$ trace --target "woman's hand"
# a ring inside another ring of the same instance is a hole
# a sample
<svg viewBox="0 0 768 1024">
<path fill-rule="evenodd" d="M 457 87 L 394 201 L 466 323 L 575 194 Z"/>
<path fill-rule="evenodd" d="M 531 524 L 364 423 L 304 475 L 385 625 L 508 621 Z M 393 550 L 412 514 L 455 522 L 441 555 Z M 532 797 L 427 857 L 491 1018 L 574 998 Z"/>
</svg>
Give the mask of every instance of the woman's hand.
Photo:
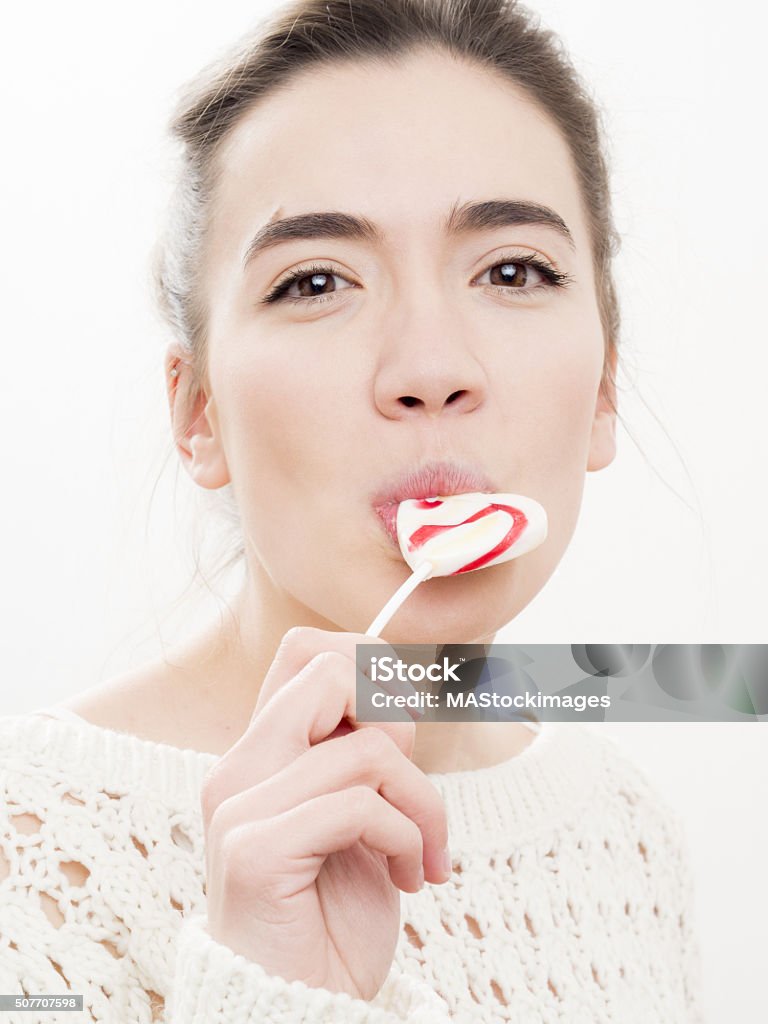
<svg viewBox="0 0 768 1024">
<path fill-rule="evenodd" d="M 365 999 L 374 997 L 389 972 L 400 928 L 399 891 L 416 892 L 425 880 L 438 883 L 448 878 L 444 863 L 448 828 L 442 799 L 428 777 L 410 761 L 416 731 L 413 721 L 369 724 L 355 722 L 355 644 L 377 642 L 366 635 L 297 627 L 287 631 L 267 674 L 248 730 L 207 774 L 201 793 L 206 846 L 208 924 L 211 936 L 277 976 Z"/>
</svg>

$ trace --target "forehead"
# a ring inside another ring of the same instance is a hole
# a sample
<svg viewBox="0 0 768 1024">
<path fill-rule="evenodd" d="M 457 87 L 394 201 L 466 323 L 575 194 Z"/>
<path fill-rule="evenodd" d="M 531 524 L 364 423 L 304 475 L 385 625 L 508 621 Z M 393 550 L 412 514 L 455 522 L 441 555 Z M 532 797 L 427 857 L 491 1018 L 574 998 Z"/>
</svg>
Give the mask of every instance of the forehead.
<svg viewBox="0 0 768 1024">
<path fill-rule="evenodd" d="M 394 244 L 407 241 L 410 233 L 440 228 L 450 207 L 460 199 L 518 198 L 550 207 L 567 223 L 578 249 L 587 248 L 587 230 L 571 155 L 556 125 L 520 88 L 497 75 L 444 54 L 424 51 L 387 65 L 372 61 L 306 69 L 244 116 L 220 147 L 212 229 L 222 246 L 238 245 L 273 216 L 290 216 L 316 210 L 355 211 L 374 221 Z"/>
</svg>

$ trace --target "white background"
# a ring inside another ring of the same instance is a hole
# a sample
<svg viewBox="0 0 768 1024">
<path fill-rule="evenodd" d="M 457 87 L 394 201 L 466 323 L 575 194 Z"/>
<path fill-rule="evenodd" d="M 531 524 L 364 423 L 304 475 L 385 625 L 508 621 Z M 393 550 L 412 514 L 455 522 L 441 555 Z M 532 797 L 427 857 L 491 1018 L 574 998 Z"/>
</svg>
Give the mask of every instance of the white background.
<svg viewBox="0 0 768 1024">
<path fill-rule="evenodd" d="M 2 654 L 7 673 L 4 712 L 15 713 L 64 698 L 155 654 L 161 644 L 209 616 L 214 598 L 204 587 L 188 592 L 198 541 L 199 497 L 172 455 L 162 378 L 164 336 L 150 303 L 148 257 L 170 185 L 163 131 L 177 88 L 274 5 L 256 2 L 99 4 L 91 0 L 62 6 L 48 0 L 6 15 L 0 59 L 3 105 L 3 365 Z M 744 0 L 729 4 L 726 21 L 720 4 L 648 0 L 643 5 L 549 0 L 535 5 L 546 25 L 558 31 L 607 112 L 618 224 L 625 242 L 617 267 L 624 317 L 619 454 L 613 467 L 588 477 L 578 533 L 543 593 L 496 639 L 511 642 L 766 642 L 766 506 L 768 337 L 764 316 L 765 165 L 759 150 L 765 91 L 762 12 Z M 768 926 L 764 864 L 768 858 L 768 755 L 761 725 L 608 725 L 685 816 L 694 856 L 709 1019 L 757 1023 Z M 215 524 L 205 521 L 211 552 L 216 550 Z"/>
</svg>

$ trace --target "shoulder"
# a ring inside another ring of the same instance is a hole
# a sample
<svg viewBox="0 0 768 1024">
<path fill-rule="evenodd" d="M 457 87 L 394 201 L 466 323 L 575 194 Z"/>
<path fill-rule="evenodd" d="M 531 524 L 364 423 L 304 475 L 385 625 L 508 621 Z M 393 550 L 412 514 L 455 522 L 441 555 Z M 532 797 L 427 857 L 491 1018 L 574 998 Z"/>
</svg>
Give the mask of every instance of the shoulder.
<svg viewBox="0 0 768 1024">
<path fill-rule="evenodd" d="M 208 677 L 201 681 L 187 668 L 156 659 L 85 691 L 61 703 L 63 707 L 96 726 L 177 748 L 221 756 L 230 749 L 248 725 L 250 713 L 233 713 L 225 701 L 219 698 Z"/>
<path fill-rule="evenodd" d="M 133 732 L 137 726 L 144 729 L 148 723 L 164 718 L 167 707 L 166 695 L 168 678 L 157 663 L 151 662 L 138 669 L 125 672 L 61 702 L 60 706 L 70 711 L 94 725 L 119 731 Z"/>
<path fill-rule="evenodd" d="M 598 817 L 610 819 L 610 827 L 617 839 L 624 840 L 617 845 L 630 849 L 633 857 L 637 854 L 646 870 L 677 870 L 682 877 L 688 874 L 689 851 L 686 831 L 681 811 L 647 770 L 626 752 L 618 739 L 596 728 L 587 740 L 599 750 L 603 768 L 600 807 L 595 808 Z"/>
<path fill-rule="evenodd" d="M 0 717 L 0 773 L 6 796 L 13 795 L 18 804 L 31 806 L 32 793 L 48 802 L 47 813 L 58 813 L 61 794 L 76 788 L 87 792 L 108 786 L 106 779 L 115 784 L 124 774 L 126 781 L 135 781 L 138 764 L 133 748 L 126 741 L 145 738 L 161 740 L 163 716 L 154 710 L 160 706 L 150 699 L 151 677 L 128 673 L 83 692 L 58 704 L 78 716 L 75 721 L 46 714 L 44 708 Z"/>
<path fill-rule="evenodd" d="M 192 691 L 165 662 L 158 660 L 124 673 L 61 702 L 60 706 L 95 726 L 177 748 L 220 753 L 232 745 L 232 738 L 222 744 L 215 730 L 214 717 L 199 706 Z"/>
</svg>

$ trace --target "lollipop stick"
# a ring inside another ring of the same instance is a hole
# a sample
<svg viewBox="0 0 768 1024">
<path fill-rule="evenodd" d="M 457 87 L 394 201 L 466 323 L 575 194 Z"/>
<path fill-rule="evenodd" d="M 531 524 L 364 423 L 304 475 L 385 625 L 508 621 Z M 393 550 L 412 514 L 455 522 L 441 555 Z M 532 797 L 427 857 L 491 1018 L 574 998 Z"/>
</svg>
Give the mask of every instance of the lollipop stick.
<svg viewBox="0 0 768 1024">
<path fill-rule="evenodd" d="M 367 635 L 379 636 L 380 632 L 389 622 L 396 612 L 416 587 L 432 573 L 433 566 L 428 560 L 419 564 L 412 574 L 404 582 L 387 602 L 366 631 Z"/>
</svg>

